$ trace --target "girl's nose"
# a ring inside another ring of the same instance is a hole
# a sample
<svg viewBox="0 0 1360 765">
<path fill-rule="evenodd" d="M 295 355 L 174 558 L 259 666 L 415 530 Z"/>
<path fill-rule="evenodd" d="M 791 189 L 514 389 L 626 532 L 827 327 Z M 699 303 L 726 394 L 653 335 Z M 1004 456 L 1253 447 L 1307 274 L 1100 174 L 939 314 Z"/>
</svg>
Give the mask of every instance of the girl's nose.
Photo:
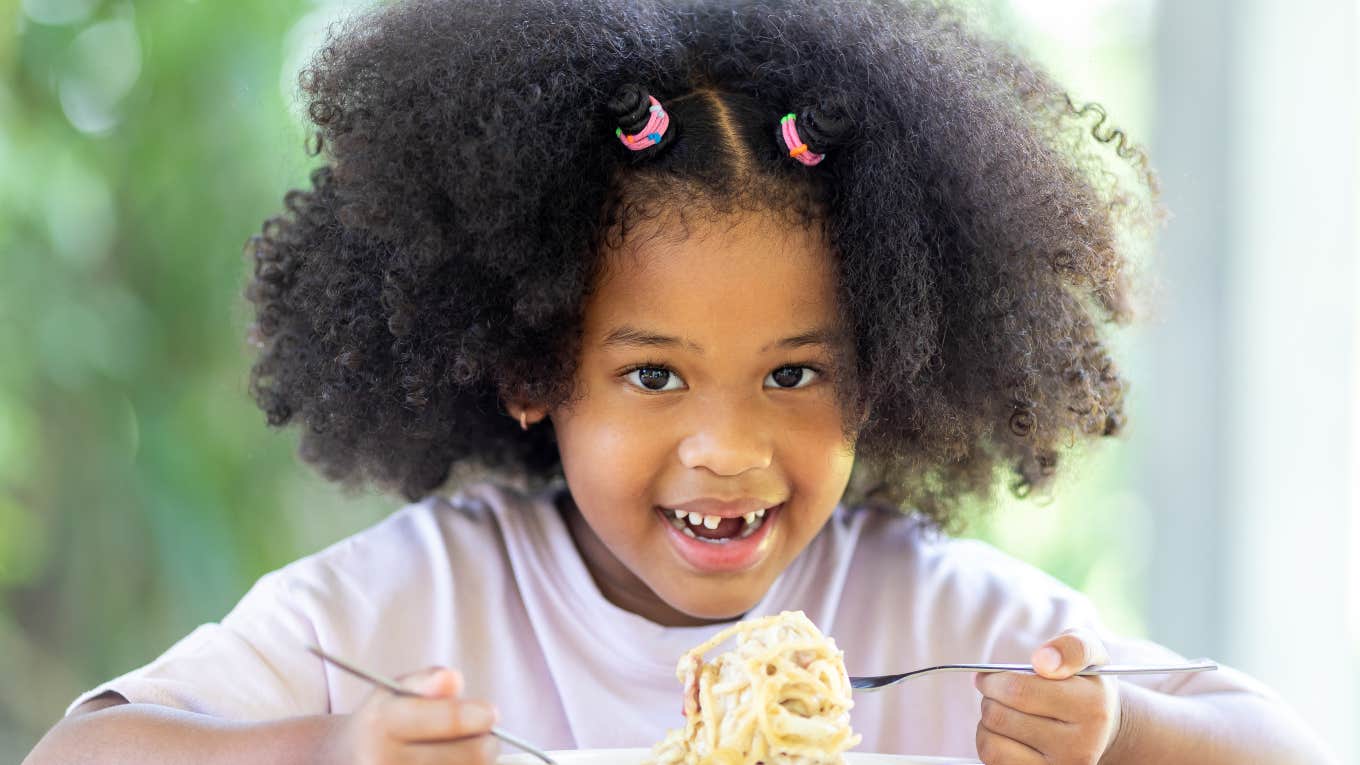
<svg viewBox="0 0 1360 765">
<path fill-rule="evenodd" d="M 718 475 L 735 476 L 750 470 L 768 468 L 772 460 L 773 445 L 765 429 L 748 416 L 742 416 L 741 407 L 720 407 L 709 409 L 691 432 L 682 439 L 678 448 L 680 461 L 686 468 L 705 468 Z"/>
</svg>

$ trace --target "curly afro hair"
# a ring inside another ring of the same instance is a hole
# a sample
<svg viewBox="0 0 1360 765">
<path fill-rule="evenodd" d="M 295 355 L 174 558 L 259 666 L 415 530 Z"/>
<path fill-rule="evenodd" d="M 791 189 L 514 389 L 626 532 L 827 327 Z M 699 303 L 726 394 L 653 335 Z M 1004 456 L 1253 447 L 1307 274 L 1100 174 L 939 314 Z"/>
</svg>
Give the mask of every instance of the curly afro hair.
<svg viewBox="0 0 1360 765">
<path fill-rule="evenodd" d="M 272 426 L 303 422 L 299 456 L 350 491 L 367 481 L 416 501 L 472 469 L 539 485 L 562 474 L 550 420 L 524 434 L 504 410 L 503 400 L 561 404 L 571 393 L 584 303 L 605 252 L 666 211 L 762 209 L 819 225 L 836 257 L 850 374 L 836 388 L 846 412 L 871 411 L 867 421 L 852 416 L 858 454 L 846 500 L 915 512 L 942 527 L 956 527 L 968 497 L 986 502 L 1004 480 L 1019 497 L 1051 486 L 1061 445 L 1121 432 L 1125 384 L 1098 333 L 1100 323 L 1129 323 L 1133 314 L 1125 235 L 1162 219 L 1154 172 L 1096 103 L 1077 108 L 1064 90 L 1021 54 L 976 32 L 967 18 L 944 4 L 893 0 L 648 1 L 562 0 L 407 0 L 370 10 L 334 30 L 299 79 L 314 124 L 307 150 L 324 161 L 246 246 L 255 266 L 245 294 L 256 307 L 251 392 Z M 646 96 L 656 96 L 674 121 L 659 144 L 634 152 L 616 138 L 645 124 Z M 777 132 L 789 112 L 822 162 L 812 167 L 791 159 Z M 1121 175 L 1107 166 L 1110 152 L 1128 161 Z"/>
</svg>

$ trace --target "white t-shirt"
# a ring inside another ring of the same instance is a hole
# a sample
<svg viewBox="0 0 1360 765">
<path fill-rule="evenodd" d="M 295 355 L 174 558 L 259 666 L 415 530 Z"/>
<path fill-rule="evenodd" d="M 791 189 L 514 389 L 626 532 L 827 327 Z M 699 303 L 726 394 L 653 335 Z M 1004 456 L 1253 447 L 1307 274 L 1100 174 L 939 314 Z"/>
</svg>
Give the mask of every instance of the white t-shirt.
<svg viewBox="0 0 1360 765">
<path fill-rule="evenodd" d="M 327 666 L 302 648 L 308 643 L 390 677 L 437 665 L 456 667 L 466 676 L 466 696 L 490 700 L 500 709 L 502 726 L 546 748 L 649 747 L 683 722 L 676 665 L 681 654 L 726 626 L 664 627 L 605 600 L 575 547 L 549 490 L 530 495 L 492 483 L 478 483 L 446 498 L 432 497 L 406 506 L 372 527 L 262 577 L 220 623 L 202 624 L 153 661 L 82 694 L 67 710 L 104 691 L 115 691 L 134 703 L 153 703 L 243 721 L 353 711 L 370 693 L 369 685 Z M 1048 575 L 979 541 L 945 538 L 905 515 L 841 507 L 747 616 L 801 610 L 842 649 L 850 675 L 875 675 L 956 662 L 1027 662 L 1035 647 L 1069 627 L 1087 626 L 1098 632 L 1115 663 L 1180 662 L 1185 658 L 1155 643 L 1110 634 L 1087 598 Z M 969 673 L 946 673 L 917 679 L 880 692 L 855 695 L 851 723 L 863 739 L 858 751 L 975 758 L 974 734 L 982 700 Z M 1243 673 L 1224 666 L 1217 671 L 1177 675 L 1126 676 L 1122 679 L 1176 695 L 1241 689 L 1277 699 L 1272 690 Z"/>
</svg>

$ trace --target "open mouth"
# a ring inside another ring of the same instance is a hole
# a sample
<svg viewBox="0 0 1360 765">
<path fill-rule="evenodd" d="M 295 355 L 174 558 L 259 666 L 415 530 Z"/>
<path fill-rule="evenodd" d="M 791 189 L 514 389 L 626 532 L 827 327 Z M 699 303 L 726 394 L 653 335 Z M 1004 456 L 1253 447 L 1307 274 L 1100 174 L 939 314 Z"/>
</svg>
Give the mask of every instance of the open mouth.
<svg viewBox="0 0 1360 765">
<path fill-rule="evenodd" d="M 768 557 L 776 547 L 779 529 L 778 525 L 786 502 L 741 516 L 728 518 L 681 512 L 656 505 L 654 511 L 663 527 L 674 551 L 695 571 L 707 574 L 734 573 L 750 569 Z"/>
<path fill-rule="evenodd" d="M 747 538 L 758 531 L 766 521 L 766 515 L 775 508 L 760 509 L 740 517 L 726 518 L 663 508 L 657 508 L 674 528 L 690 538 L 714 544 L 723 544 Z"/>
</svg>

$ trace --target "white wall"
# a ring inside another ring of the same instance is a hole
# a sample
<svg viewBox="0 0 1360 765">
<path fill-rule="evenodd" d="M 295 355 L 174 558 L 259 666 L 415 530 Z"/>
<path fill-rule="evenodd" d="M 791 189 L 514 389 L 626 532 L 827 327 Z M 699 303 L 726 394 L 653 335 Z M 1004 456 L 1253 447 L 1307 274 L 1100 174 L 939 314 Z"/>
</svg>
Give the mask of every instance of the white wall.
<svg viewBox="0 0 1360 765">
<path fill-rule="evenodd" d="M 1157 514 L 1147 613 L 1150 637 L 1191 655 L 1209 655 L 1256 675 L 1280 691 L 1325 737 L 1345 762 L 1360 762 L 1360 588 L 1356 566 L 1360 462 L 1360 285 L 1357 213 L 1357 21 L 1360 5 L 1353 0 L 1209 0 L 1205 2 L 1164 2 L 1159 9 L 1156 129 L 1152 154 L 1162 172 L 1167 202 L 1175 214 L 1162 240 L 1167 285 L 1165 319 L 1150 333 L 1151 370 L 1143 490 Z"/>
</svg>

